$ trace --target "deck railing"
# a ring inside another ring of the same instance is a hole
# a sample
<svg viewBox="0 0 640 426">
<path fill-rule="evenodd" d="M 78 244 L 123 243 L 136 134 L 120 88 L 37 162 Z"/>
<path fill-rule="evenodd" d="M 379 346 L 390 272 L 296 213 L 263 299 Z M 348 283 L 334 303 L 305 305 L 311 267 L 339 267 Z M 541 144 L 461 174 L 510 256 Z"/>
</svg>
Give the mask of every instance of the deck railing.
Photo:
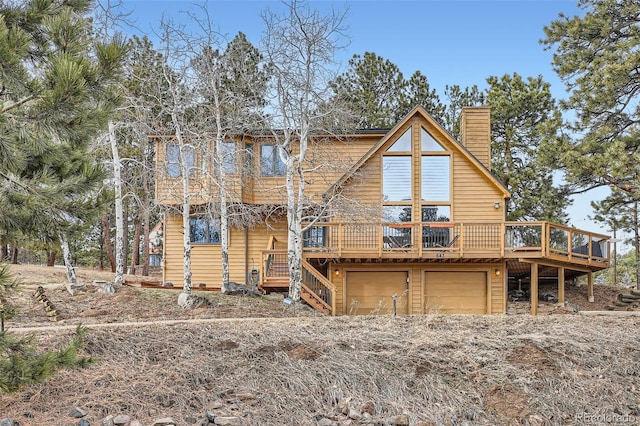
<svg viewBox="0 0 640 426">
<path fill-rule="evenodd" d="M 586 264 L 608 264 L 609 259 L 608 236 L 548 222 L 457 223 L 447 222 L 415 223 L 404 222 L 400 223 L 327 223 L 313 226 L 304 234 L 304 253 L 307 258 L 337 257 L 420 258 L 457 257 L 480 258 L 486 257 L 499 258 L 546 258 Z"/>
</svg>

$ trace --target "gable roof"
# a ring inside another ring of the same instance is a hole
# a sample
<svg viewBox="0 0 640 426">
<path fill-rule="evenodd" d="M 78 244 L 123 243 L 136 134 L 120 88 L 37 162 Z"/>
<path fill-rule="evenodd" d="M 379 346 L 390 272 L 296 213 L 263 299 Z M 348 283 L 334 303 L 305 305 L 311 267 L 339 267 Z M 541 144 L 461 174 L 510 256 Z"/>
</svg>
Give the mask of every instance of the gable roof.
<svg viewBox="0 0 640 426">
<path fill-rule="evenodd" d="M 416 106 L 375 144 L 339 179 L 326 191 L 327 193 L 332 191 L 337 187 L 342 185 L 347 181 L 370 159 L 391 139 L 395 136 L 403 126 L 416 116 L 420 117 L 435 127 L 451 146 L 458 150 L 459 153 L 476 167 L 479 173 L 488 179 L 498 190 L 504 194 L 506 198 L 510 198 L 510 193 L 504 184 L 480 161 L 459 141 L 445 129 L 421 106 Z"/>
</svg>

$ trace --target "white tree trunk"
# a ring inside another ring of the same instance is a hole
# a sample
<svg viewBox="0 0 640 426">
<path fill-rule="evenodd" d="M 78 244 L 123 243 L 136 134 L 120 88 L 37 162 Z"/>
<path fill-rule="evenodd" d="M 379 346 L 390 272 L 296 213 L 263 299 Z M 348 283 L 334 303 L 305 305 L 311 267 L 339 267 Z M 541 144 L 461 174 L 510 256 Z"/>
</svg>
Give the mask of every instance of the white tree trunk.
<svg viewBox="0 0 640 426">
<path fill-rule="evenodd" d="M 228 218 L 227 213 L 228 207 L 226 189 L 226 174 L 224 168 L 222 145 L 222 139 L 219 134 L 216 141 L 216 149 L 219 167 L 219 189 L 220 199 L 219 203 L 220 207 L 220 233 L 221 255 L 222 277 L 222 286 L 221 290 L 225 292 L 229 282 L 229 267 L 228 244 Z"/>
<path fill-rule="evenodd" d="M 125 267 L 124 248 L 124 219 L 122 193 L 121 164 L 118 149 L 114 126 L 112 121 L 109 121 L 108 126 L 109 137 L 112 153 L 112 157 L 114 172 L 115 206 L 116 236 L 115 234 L 115 253 L 116 267 L 114 281 L 114 287 L 122 286 Z"/>
<path fill-rule="evenodd" d="M 71 253 L 66 235 L 62 232 L 59 232 L 59 238 L 63 255 L 63 258 L 67 273 L 68 281 L 69 284 L 77 284 L 77 279 L 75 269 L 72 264 L 72 260 Z"/>
<path fill-rule="evenodd" d="M 304 185 L 304 181 L 300 182 L 300 174 L 301 168 L 299 164 L 296 164 L 296 159 L 289 155 L 286 162 L 287 213 L 288 233 L 288 243 L 287 248 L 289 272 L 289 297 L 295 302 L 299 301 L 300 297 L 302 280 L 302 234 L 301 217 L 303 201 L 300 197 L 305 188 L 299 187 L 297 195 L 295 188 L 294 181 L 297 176 L 298 183 Z M 298 157 L 297 162 L 301 161 Z"/>
<path fill-rule="evenodd" d="M 177 117 L 172 116 L 176 129 L 176 138 L 178 139 L 180 150 L 180 159 L 179 163 L 181 175 L 182 187 L 182 210 L 183 232 L 183 293 L 190 296 L 192 287 L 191 256 L 190 225 L 190 175 L 191 171 L 187 159 L 187 148 L 182 137 L 181 128 L 178 123 Z"/>
</svg>

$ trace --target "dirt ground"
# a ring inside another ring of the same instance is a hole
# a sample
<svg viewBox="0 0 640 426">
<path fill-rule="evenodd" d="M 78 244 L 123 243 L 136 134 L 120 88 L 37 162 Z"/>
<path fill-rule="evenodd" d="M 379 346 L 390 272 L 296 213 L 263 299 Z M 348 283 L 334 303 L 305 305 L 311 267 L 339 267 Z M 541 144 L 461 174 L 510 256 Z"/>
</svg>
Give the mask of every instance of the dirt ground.
<svg viewBox="0 0 640 426">
<path fill-rule="evenodd" d="M 184 310 L 178 306 L 177 299 L 180 289 L 156 289 L 125 285 L 113 295 L 106 295 L 99 292 L 100 287 L 92 284 L 94 280 L 113 281 L 113 274 L 109 272 L 78 268 L 77 274 L 79 283 L 86 283 L 83 287 L 74 290 L 74 296 L 69 293 L 64 284 L 67 280 L 65 270 L 61 268 L 51 268 L 28 265 L 12 265 L 15 275 L 21 282 L 20 291 L 14 292 L 7 297 L 9 302 L 20 307 L 16 316 L 7 322 L 8 326 L 24 327 L 51 324 L 43 305 L 35 301 L 33 294 L 37 286 L 42 286 L 46 295 L 57 311 L 56 325 L 68 325 L 156 320 L 259 317 L 281 317 L 295 315 L 290 312 L 284 310 L 281 295 L 269 295 L 261 297 L 227 296 L 211 291 L 194 291 L 193 293 L 208 299 L 209 305 L 190 310 Z M 158 281 L 160 277 L 125 276 L 125 283 L 129 279 L 136 281 Z M 309 309 L 301 309 L 296 312 L 295 316 L 311 316 L 320 315 Z"/>
<path fill-rule="evenodd" d="M 61 371 L 45 383 L 33 385 L 11 394 L 0 394 L 0 421 L 7 416 L 24 426 L 79 425 L 81 420 L 70 415 L 76 406 L 88 411 L 84 419 L 91 425 L 102 425 L 105 417 L 125 414 L 147 426 L 170 415 L 176 425 L 202 424 L 208 413 L 244 425 L 464 425 L 581 425 L 590 417 L 593 424 L 640 424 L 640 346 L 640 318 L 585 317 L 551 308 L 539 316 L 519 315 L 514 307 L 508 315 L 486 316 L 431 315 L 400 317 L 325 317 L 303 308 L 294 313 L 283 309 L 282 296 L 256 297 L 226 296 L 216 292 L 198 293 L 210 300 L 210 305 L 187 312 L 176 306 L 178 291 L 123 286 L 115 295 L 106 296 L 89 284 L 72 296 L 62 284 L 66 278 L 63 269 L 19 267 L 13 268 L 23 281 L 22 289 L 8 298 L 21 309 L 17 317 L 7 322 L 9 331 L 24 326 L 41 327 L 30 333 L 42 349 L 55 349 L 69 340 L 73 331 L 47 326 L 107 323 L 105 327 L 88 329 L 85 353 L 95 361 L 87 368 Z M 40 284 L 59 312 L 59 322 L 49 322 L 41 303 L 34 301 L 32 292 Z M 567 301 L 585 306 L 600 307 L 586 301 L 586 288 L 567 287 Z M 79 270 L 80 281 L 109 280 L 110 274 Z M 187 323 L 160 322 L 171 319 L 193 319 Z M 128 321 L 147 321 L 142 325 L 122 325 Z M 602 290 L 596 286 L 596 302 Z"/>
</svg>

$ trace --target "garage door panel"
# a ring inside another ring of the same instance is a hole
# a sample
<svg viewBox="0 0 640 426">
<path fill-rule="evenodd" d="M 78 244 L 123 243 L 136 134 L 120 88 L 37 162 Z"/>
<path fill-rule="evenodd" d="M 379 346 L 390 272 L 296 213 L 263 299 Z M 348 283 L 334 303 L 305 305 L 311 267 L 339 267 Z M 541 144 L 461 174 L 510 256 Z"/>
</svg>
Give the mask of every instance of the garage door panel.
<svg viewBox="0 0 640 426">
<path fill-rule="evenodd" d="M 393 312 L 393 304 L 392 295 L 397 294 L 396 306 L 397 314 L 408 314 L 407 272 L 401 271 L 395 271 L 393 272 L 348 272 L 347 275 L 346 303 L 345 310 L 348 314 L 355 315 L 386 314 Z"/>
<path fill-rule="evenodd" d="M 425 274 L 425 311 L 433 309 L 443 313 L 451 313 L 482 314 L 487 312 L 487 297 L 486 272 L 480 271 L 427 271 Z"/>
</svg>

